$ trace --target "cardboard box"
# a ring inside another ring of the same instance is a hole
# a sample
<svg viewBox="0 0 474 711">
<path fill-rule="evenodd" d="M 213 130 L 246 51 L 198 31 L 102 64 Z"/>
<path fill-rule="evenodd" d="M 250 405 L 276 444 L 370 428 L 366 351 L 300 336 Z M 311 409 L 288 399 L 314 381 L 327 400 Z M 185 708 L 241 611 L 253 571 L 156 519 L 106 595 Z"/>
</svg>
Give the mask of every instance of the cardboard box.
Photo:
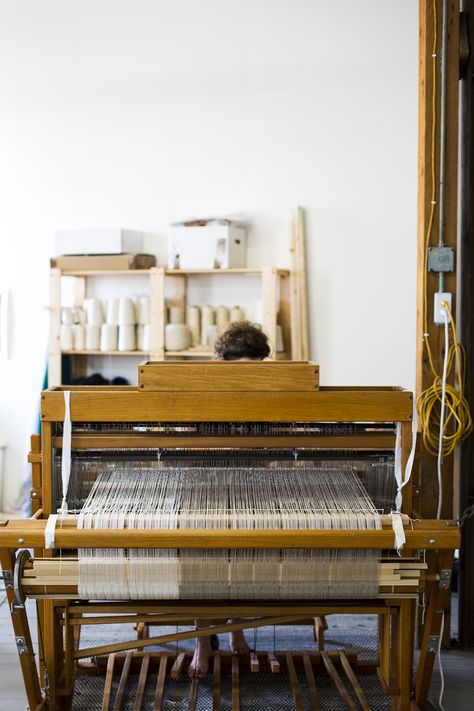
<svg viewBox="0 0 474 711">
<path fill-rule="evenodd" d="M 112 229 L 70 230 L 60 230 L 56 232 L 55 251 L 56 255 L 98 255 L 128 253 L 134 254 L 143 252 L 143 232 L 114 228 Z"/>
<path fill-rule="evenodd" d="M 124 270 L 133 268 L 134 264 L 134 255 L 130 254 L 107 254 L 103 255 L 88 255 L 62 256 L 51 258 L 51 267 L 55 267 L 64 270 L 74 271 L 93 270 Z"/>
<path fill-rule="evenodd" d="M 168 269 L 188 269 L 241 268 L 246 266 L 246 232 L 245 227 L 226 220 L 214 220 L 200 224 L 189 224 L 183 223 L 171 225 L 168 240 Z"/>
</svg>

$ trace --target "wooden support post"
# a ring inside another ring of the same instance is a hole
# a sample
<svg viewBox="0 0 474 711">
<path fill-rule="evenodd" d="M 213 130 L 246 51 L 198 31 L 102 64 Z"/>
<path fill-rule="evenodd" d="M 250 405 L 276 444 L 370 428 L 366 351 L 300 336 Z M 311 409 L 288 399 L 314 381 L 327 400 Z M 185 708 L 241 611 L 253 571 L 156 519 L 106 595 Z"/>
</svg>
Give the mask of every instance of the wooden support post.
<svg viewBox="0 0 474 711">
<path fill-rule="evenodd" d="M 279 283 L 279 301 L 278 322 L 282 329 L 282 333 L 285 359 L 291 359 L 292 355 L 293 329 L 291 314 L 290 277 L 286 274 L 280 274 Z"/>
<path fill-rule="evenodd" d="M 165 324 L 164 320 L 165 316 L 164 310 L 165 298 L 165 272 L 164 268 L 154 267 L 150 269 L 150 322 L 151 326 L 150 331 L 150 360 L 164 360 L 164 332 Z"/>
<path fill-rule="evenodd" d="M 413 667 L 413 639 L 414 609 L 415 601 L 411 599 L 405 599 L 400 601 L 400 605 L 398 613 L 394 618 L 394 623 L 397 627 L 396 634 L 393 635 L 392 644 L 397 646 L 395 661 L 396 665 L 394 670 L 398 681 L 399 695 L 397 707 L 397 711 L 410 711 L 410 702 Z"/>
<path fill-rule="evenodd" d="M 460 253 L 457 263 L 462 263 L 461 286 L 460 330 L 459 337 L 466 349 L 468 363 L 472 363 L 474 355 L 474 201 L 472 197 L 474 193 L 474 0 L 466 0 L 464 4 L 464 12 L 462 18 L 461 51 L 464 56 L 460 85 L 462 98 L 461 131 L 461 178 Z M 459 640 L 462 646 L 474 647 L 474 516 L 467 520 L 462 529 L 462 541 L 460 551 L 459 591 Z M 474 437 L 471 436 L 461 448 L 460 459 L 460 475 L 459 509 L 461 513 L 474 502 Z M 465 395 L 472 408 L 474 400 L 474 380 L 472 368 L 467 368 L 465 387 Z"/>
<path fill-rule="evenodd" d="M 63 669 L 64 654 L 63 635 L 58 622 L 56 609 L 54 600 L 45 600 L 44 602 L 42 619 L 40 623 L 40 631 L 44 646 L 44 661 L 48 677 L 50 698 L 53 709 L 58 702 L 58 697 L 59 683 Z"/>
<path fill-rule="evenodd" d="M 276 268 L 270 267 L 262 267 L 262 308 L 263 312 L 262 323 L 263 330 L 269 339 L 272 347 L 271 358 L 276 359 L 276 337 L 277 305 L 278 273 Z"/>
<path fill-rule="evenodd" d="M 50 272 L 50 324 L 48 354 L 48 387 L 59 386 L 61 383 L 61 352 L 60 335 L 61 313 L 61 269 L 53 268 Z"/>
<path fill-rule="evenodd" d="M 379 664 L 379 673 L 385 687 L 388 688 L 390 685 L 390 624 L 391 618 L 390 614 L 378 615 L 378 642 Z"/>
<path fill-rule="evenodd" d="M 433 584 L 427 608 L 425 612 L 425 620 L 421 645 L 421 650 L 416 674 L 415 701 L 421 708 L 425 708 L 434 664 L 438 649 L 439 637 L 447 603 L 451 594 L 450 577 L 453 561 L 453 551 L 439 551 L 436 560 L 437 564 L 436 571 L 440 577 L 439 582 Z"/>
<path fill-rule="evenodd" d="M 441 374 L 444 354 L 444 329 L 433 323 L 434 294 L 439 289 L 439 278 L 436 272 L 427 272 L 426 253 L 427 240 L 433 246 L 438 245 L 439 222 L 440 104 L 440 83 L 439 70 L 441 58 L 442 18 L 442 3 L 437 1 L 437 18 L 433 13 L 433 4 L 431 0 L 420 0 L 420 62 L 419 85 L 418 227 L 418 283 L 417 316 L 417 396 L 432 384 L 434 377 L 429 363 L 426 345 L 425 329 L 429 336 L 434 368 Z M 459 0 L 449 0 L 448 7 L 448 33 L 446 49 L 446 121 L 445 146 L 446 168 L 444 186 L 445 246 L 455 248 L 457 239 L 458 117 L 459 51 Z M 435 518 L 438 499 L 436 459 L 422 448 L 421 455 L 422 484 L 421 501 L 421 515 L 425 518 Z M 453 457 L 444 459 L 443 472 L 443 501 L 442 518 L 451 518 L 453 513 Z M 454 302 L 451 310 L 455 313 L 456 272 L 449 272 L 444 275 L 444 291 L 452 293 Z M 435 94 L 433 80 L 433 37 L 436 30 L 438 38 L 435 62 Z M 434 167 L 432 163 L 432 134 L 433 124 L 435 132 Z M 432 205 L 433 190 L 432 171 L 434 171 L 434 193 L 436 205 Z"/>
<path fill-rule="evenodd" d="M 35 514 L 42 505 L 42 494 L 41 459 L 41 438 L 39 434 L 31 435 L 31 452 L 28 459 L 32 467 L 32 486 L 30 494 L 32 505 L 32 513 Z"/>
<path fill-rule="evenodd" d="M 15 559 L 14 550 L 0 549 L 0 561 L 4 578 L 7 599 L 10 607 L 12 624 L 15 636 L 21 669 L 25 687 L 29 708 L 34 709 L 43 704 L 43 699 L 40 687 L 38 673 L 35 662 L 33 646 L 26 612 L 25 608 L 16 607 L 13 588 L 13 572 Z"/>
<path fill-rule="evenodd" d="M 292 210 L 291 219 L 290 252 L 291 256 L 291 271 L 290 275 L 292 340 L 292 360 L 307 360 L 309 356 L 308 325 L 308 307 L 305 234 L 305 216 L 303 208 L 299 207 Z"/>
</svg>

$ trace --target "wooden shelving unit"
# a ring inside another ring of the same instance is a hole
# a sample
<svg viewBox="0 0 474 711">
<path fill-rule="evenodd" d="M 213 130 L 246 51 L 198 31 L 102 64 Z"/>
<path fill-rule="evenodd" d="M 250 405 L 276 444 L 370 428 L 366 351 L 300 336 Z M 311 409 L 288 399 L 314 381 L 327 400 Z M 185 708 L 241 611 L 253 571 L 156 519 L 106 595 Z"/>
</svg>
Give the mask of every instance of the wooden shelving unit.
<svg viewBox="0 0 474 711">
<path fill-rule="evenodd" d="M 62 381 L 61 370 L 61 355 L 68 355 L 84 359 L 90 356 L 136 356 L 138 361 L 146 358 L 151 360 L 178 359 L 207 359 L 213 356 L 212 350 L 199 346 L 181 351 L 164 351 L 165 306 L 187 306 L 188 277 L 202 277 L 208 279 L 217 276 L 231 275 L 245 277 L 257 277 L 261 279 L 262 327 L 272 344 L 276 343 L 277 322 L 282 326 L 284 351 L 274 355 L 278 359 L 290 359 L 292 350 L 291 335 L 291 304 L 290 271 L 273 267 L 251 268 L 169 270 L 163 267 L 154 267 L 148 270 L 63 270 L 56 268 L 51 269 L 50 282 L 50 332 L 48 382 L 50 387 L 60 385 Z M 149 352 L 137 351 L 103 351 L 99 350 L 61 351 L 60 340 L 61 312 L 61 281 L 63 277 L 74 277 L 74 306 L 82 306 L 87 294 L 87 283 L 89 278 L 106 278 L 110 276 L 119 276 L 125 278 L 138 275 L 147 277 L 149 281 L 148 291 L 150 298 L 150 348 Z M 167 280 L 169 282 L 171 297 L 166 297 Z"/>
</svg>

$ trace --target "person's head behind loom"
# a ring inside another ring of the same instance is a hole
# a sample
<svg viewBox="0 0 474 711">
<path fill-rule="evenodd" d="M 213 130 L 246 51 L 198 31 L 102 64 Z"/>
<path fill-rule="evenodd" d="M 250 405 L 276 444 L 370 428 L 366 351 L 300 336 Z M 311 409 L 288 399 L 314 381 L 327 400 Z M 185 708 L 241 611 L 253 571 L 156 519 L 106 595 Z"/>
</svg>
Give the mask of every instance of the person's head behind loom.
<svg viewBox="0 0 474 711">
<path fill-rule="evenodd" d="M 217 360 L 233 361 L 238 360 L 262 360 L 270 355 L 271 349 L 267 336 L 263 333 L 260 327 L 247 321 L 238 321 L 230 324 L 223 333 L 216 341 L 214 347 L 215 356 Z"/>
</svg>

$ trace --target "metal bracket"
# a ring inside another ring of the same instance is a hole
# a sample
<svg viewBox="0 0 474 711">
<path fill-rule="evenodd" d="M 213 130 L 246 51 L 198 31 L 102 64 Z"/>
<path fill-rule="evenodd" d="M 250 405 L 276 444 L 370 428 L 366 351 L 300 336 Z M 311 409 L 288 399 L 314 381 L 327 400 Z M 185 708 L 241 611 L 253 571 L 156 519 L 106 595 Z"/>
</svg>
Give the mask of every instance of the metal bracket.
<svg viewBox="0 0 474 711">
<path fill-rule="evenodd" d="M 430 653 L 437 653 L 439 644 L 439 636 L 435 635 L 433 635 L 428 637 L 427 651 Z"/>
<path fill-rule="evenodd" d="M 13 575 L 12 571 L 6 570 L 4 570 L 0 577 L 4 582 L 5 586 L 5 589 L 12 588 L 13 588 Z"/>
<path fill-rule="evenodd" d="M 429 247 L 428 254 L 428 272 L 454 272 L 455 256 L 454 249 L 450 247 Z"/>
<path fill-rule="evenodd" d="M 444 569 L 446 570 L 441 570 L 439 577 L 439 588 L 443 590 L 448 590 L 451 584 L 451 579 L 452 571 L 449 569 Z"/>
<path fill-rule="evenodd" d="M 21 636 L 17 636 L 15 639 L 19 655 L 26 654 L 28 654 L 30 650 L 29 651 L 28 646 L 25 640 L 25 637 Z"/>
<path fill-rule="evenodd" d="M 15 597 L 15 602 L 13 603 L 15 607 L 20 609 L 25 607 L 25 596 L 22 589 L 21 581 L 26 563 L 31 560 L 31 555 L 28 549 L 21 549 L 16 556 L 13 578 L 13 582 Z"/>
</svg>

